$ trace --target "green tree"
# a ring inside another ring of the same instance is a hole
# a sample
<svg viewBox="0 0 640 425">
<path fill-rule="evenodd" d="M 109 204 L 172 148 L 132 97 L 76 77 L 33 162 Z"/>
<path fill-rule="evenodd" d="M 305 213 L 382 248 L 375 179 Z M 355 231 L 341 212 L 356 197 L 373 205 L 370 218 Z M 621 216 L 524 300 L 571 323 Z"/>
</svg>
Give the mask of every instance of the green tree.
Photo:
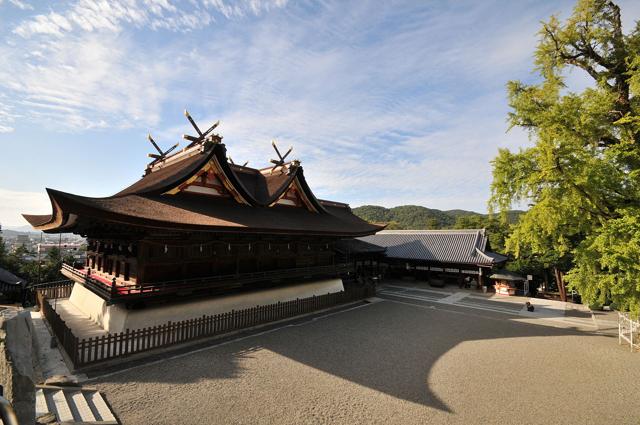
<svg viewBox="0 0 640 425">
<path fill-rule="evenodd" d="M 0 267 L 6 268 L 8 252 L 3 238 L 1 234 L 0 235 Z"/>
<path fill-rule="evenodd" d="M 501 149 L 493 162 L 493 174 L 491 208 L 506 212 L 514 203 L 527 202 L 532 206 L 521 218 L 506 241 L 506 248 L 517 257 L 537 256 L 557 269 L 556 277 L 562 287 L 562 271 L 568 272 L 565 280 L 589 302 L 608 299 L 636 311 L 640 309 L 640 229 L 638 225 L 640 200 L 640 107 L 637 96 L 640 89 L 640 27 L 639 23 L 627 34 L 623 33 L 620 7 L 608 0 L 579 0 L 567 22 L 561 23 L 555 16 L 543 24 L 535 56 L 536 69 L 541 78 L 539 83 L 530 85 L 511 80 L 507 86 L 511 111 L 509 115 L 510 125 L 527 129 L 535 145 L 517 152 Z M 571 69 L 582 70 L 591 78 L 593 85 L 578 94 L 565 85 L 566 72 Z"/>
</svg>

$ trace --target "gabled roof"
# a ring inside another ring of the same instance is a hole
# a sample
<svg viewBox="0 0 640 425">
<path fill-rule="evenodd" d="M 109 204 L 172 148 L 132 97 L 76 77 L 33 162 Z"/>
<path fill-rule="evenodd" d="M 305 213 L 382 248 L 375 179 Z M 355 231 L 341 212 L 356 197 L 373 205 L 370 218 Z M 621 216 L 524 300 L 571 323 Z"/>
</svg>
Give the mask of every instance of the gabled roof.
<svg viewBox="0 0 640 425">
<path fill-rule="evenodd" d="M 87 228 L 95 220 L 152 228 L 186 229 L 201 231 L 263 232 L 321 234 L 356 236 L 370 234 L 382 228 L 364 221 L 352 214 L 349 205 L 318 200 L 307 184 L 302 168 L 297 161 L 262 170 L 239 166 L 228 162 L 225 146 L 218 139 L 197 144 L 154 164 L 140 180 L 112 196 L 103 198 L 84 197 L 47 188 L 53 211 L 49 216 L 23 215 L 35 229 L 52 233 L 65 231 L 72 232 L 80 227 Z M 212 172 L 223 186 L 225 196 L 212 196 L 184 192 L 185 188 L 202 178 Z M 279 200 L 292 191 L 296 195 L 300 206 L 284 206 Z"/>
<path fill-rule="evenodd" d="M 496 273 L 489 276 L 490 279 L 496 280 L 517 281 L 524 281 L 528 280 L 524 277 L 516 273 L 506 270 L 500 270 Z"/>
<path fill-rule="evenodd" d="M 454 264 L 463 264 L 488 266 L 506 261 L 507 257 L 487 251 L 488 238 L 484 229 L 466 229 L 464 230 L 388 230 L 379 232 L 373 235 L 357 238 L 360 240 L 386 248 L 386 256 L 390 258 L 410 260 L 418 260 Z"/>
<path fill-rule="evenodd" d="M 24 280 L 24 279 L 18 277 L 12 273 L 2 268 L 0 268 L 0 283 L 15 285 L 23 284 Z"/>
</svg>

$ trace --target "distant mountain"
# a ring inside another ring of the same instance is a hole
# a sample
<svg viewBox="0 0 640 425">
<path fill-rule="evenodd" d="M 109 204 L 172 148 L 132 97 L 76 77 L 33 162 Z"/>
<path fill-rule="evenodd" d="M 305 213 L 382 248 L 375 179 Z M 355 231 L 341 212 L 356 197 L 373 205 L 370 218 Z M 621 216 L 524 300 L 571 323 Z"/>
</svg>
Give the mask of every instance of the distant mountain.
<svg viewBox="0 0 640 425">
<path fill-rule="evenodd" d="M 2 230 L 5 231 L 13 231 L 21 233 L 40 233 L 36 231 L 35 231 L 32 226 L 28 225 L 23 225 L 21 226 L 2 226 Z"/>
<path fill-rule="evenodd" d="M 364 205 L 364 206 L 353 208 L 353 213 L 366 221 L 377 223 L 388 223 L 388 229 L 443 229 L 461 227 L 468 228 L 470 223 L 476 223 L 481 227 L 488 215 L 470 211 L 456 209 L 445 211 L 413 205 L 407 205 L 390 208 L 372 205 Z M 508 213 L 508 219 L 510 223 L 516 223 L 523 211 L 514 210 Z"/>
</svg>

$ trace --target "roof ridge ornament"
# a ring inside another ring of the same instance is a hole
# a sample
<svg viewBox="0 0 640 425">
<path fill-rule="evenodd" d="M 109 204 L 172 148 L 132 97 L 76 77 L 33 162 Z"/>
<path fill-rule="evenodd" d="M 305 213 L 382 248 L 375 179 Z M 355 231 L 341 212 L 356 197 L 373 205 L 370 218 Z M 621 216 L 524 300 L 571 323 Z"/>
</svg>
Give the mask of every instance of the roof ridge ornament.
<svg viewBox="0 0 640 425">
<path fill-rule="evenodd" d="M 164 160 L 167 156 L 170 153 L 178 147 L 180 143 L 177 143 L 165 151 L 160 148 L 153 138 L 149 132 L 147 138 L 148 140 L 158 152 L 158 154 L 150 153 L 149 152 L 148 157 L 153 158 L 153 161 L 148 165 L 148 169 L 152 167 L 158 162 Z"/>
<path fill-rule="evenodd" d="M 249 163 L 249 161 L 247 161 L 243 164 L 242 165 L 236 164 L 235 163 L 230 155 L 229 156 L 228 154 L 227 159 L 232 165 L 237 165 L 243 167 L 247 167 L 247 166 Z"/>
<path fill-rule="evenodd" d="M 188 148 L 201 143 L 206 140 L 216 138 L 221 140 L 223 138 L 217 134 L 212 134 L 212 132 L 220 123 L 219 119 L 211 126 L 206 131 L 202 132 L 194 120 L 185 108 L 184 115 L 199 135 L 196 137 L 185 134 L 183 134 L 182 138 L 191 142 L 187 147 Z"/>
<path fill-rule="evenodd" d="M 283 156 L 280 152 L 276 144 L 275 140 L 272 140 L 271 144 L 275 151 L 278 156 L 279 159 L 271 159 L 270 162 L 275 165 L 271 168 L 270 173 L 271 174 L 279 167 L 284 165 L 286 157 L 292 152 L 293 148 L 294 147 L 290 146 L 286 153 Z M 295 160 L 293 161 L 298 163 L 295 165 L 299 165 L 299 160 Z M 282 168 L 281 171 L 283 170 Z"/>
</svg>

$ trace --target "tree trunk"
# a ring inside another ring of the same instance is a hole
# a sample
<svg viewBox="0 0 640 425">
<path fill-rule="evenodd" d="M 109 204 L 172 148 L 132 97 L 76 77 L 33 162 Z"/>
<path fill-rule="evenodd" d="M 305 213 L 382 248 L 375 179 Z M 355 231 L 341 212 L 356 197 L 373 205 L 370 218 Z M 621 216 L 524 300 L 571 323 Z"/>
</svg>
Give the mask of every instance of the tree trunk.
<svg viewBox="0 0 640 425">
<path fill-rule="evenodd" d="M 563 278 L 563 274 L 560 270 L 555 267 L 554 268 L 554 272 L 557 284 L 560 294 L 561 301 L 565 302 L 567 301 L 566 290 Z"/>
</svg>

